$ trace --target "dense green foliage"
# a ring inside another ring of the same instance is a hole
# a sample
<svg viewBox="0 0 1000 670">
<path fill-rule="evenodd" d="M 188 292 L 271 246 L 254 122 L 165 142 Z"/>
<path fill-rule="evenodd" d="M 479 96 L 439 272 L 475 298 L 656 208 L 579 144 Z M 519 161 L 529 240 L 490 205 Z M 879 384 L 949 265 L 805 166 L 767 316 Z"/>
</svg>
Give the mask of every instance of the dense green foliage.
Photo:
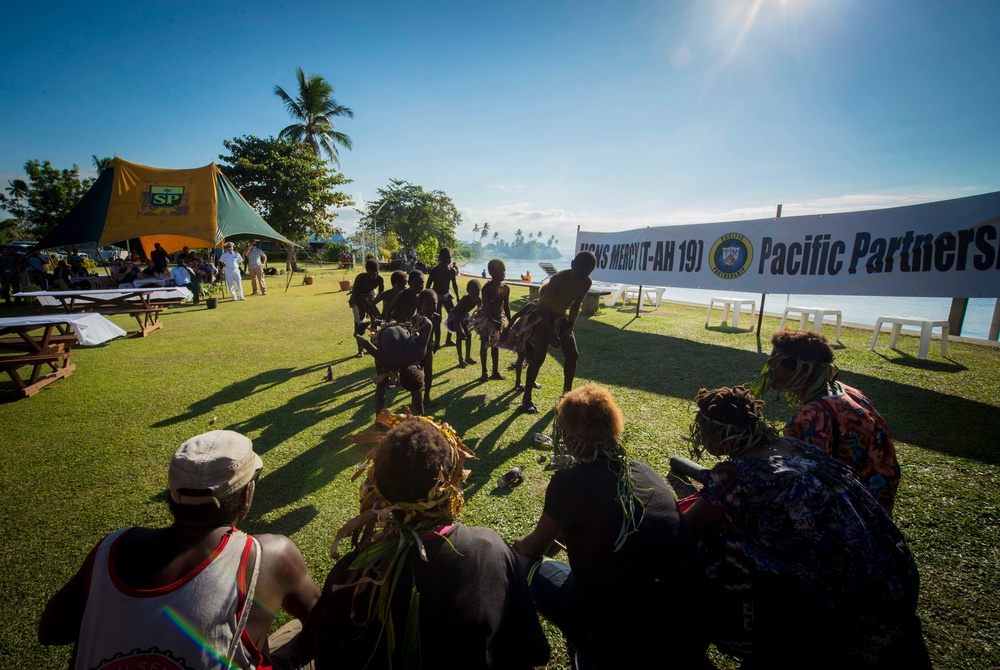
<svg viewBox="0 0 1000 670">
<path fill-rule="evenodd" d="M 349 136 L 334 129 L 333 117 L 344 117 L 353 118 L 353 111 L 346 107 L 339 105 L 333 97 L 334 89 L 328 81 L 319 75 L 306 76 L 301 66 L 296 72 L 298 87 L 297 97 L 293 98 L 280 86 L 275 86 L 274 92 L 283 102 L 289 114 L 296 122 L 283 129 L 278 136 L 283 139 L 307 143 L 316 155 L 325 153 L 333 163 L 339 167 L 338 145 L 350 150 L 353 146 Z"/>
<path fill-rule="evenodd" d="M 24 168 L 28 180 L 15 179 L 10 181 L 5 193 L 0 193 L 0 208 L 13 215 L 13 220 L 9 219 L 0 224 L 5 230 L 16 231 L 16 235 L 39 239 L 49 232 L 77 204 L 93 183 L 93 179 L 80 179 L 78 166 L 74 164 L 72 169 L 57 169 L 48 161 L 34 159 L 26 162 Z"/>
<path fill-rule="evenodd" d="M 73 349 L 74 374 L 29 399 L 0 404 L 4 457 L 0 464 L 1 585 L 6 605 L 0 648 L 17 668 L 65 667 L 71 649 L 39 647 L 34 630 L 46 602 L 80 565 L 93 545 L 105 534 L 125 525 L 159 526 L 170 522 L 164 493 L 169 455 L 186 437 L 221 427 L 250 435 L 265 464 L 245 530 L 288 534 L 301 547 L 312 576 L 321 584 L 332 564 L 328 550 L 337 528 L 357 512 L 358 482 L 350 479 L 368 447 L 350 439 L 370 427 L 374 414 L 371 358 L 354 359 L 353 320 L 337 281 L 351 273 L 321 269 L 312 287 L 295 282 L 283 293 L 284 277 L 268 278 L 268 297 L 221 303 L 217 311 L 189 306 L 170 309 L 162 318 L 165 327 L 146 338 L 118 339 L 103 346 Z M 1000 602 L 1000 456 L 994 436 L 1000 417 L 1000 350 L 953 340 L 944 359 L 933 346 L 929 360 L 916 360 L 917 338 L 902 336 L 897 350 L 867 349 L 871 331 L 847 327 L 835 354 L 845 382 L 866 392 L 887 420 L 895 438 L 903 472 L 895 518 L 916 556 L 921 572 L 920 618 L 936 669 L 1000 668 Z M 687 455 L 686 434 L 697 390 L 749 380 L 767 359 L 757 352 L 755 334 L 721 327 L 704 328 L 705 307 L 665 303 L 636 320 L 634 303 L 622 309 L 604 309 L 576 325 L 581 356 L 576 384 L 595 382 L 610 388 L 624 411 L 627 449 L 664 474 L 671 454 Z M 561 354 L 553 353 L 542 369 L 536 399 L 541 415 L 518 413 L 512 380 L 478 383 L 479 365 L 459 369 L 453 351 L 443 350 L 435 360 L 434 415 L 452 424 L 478 458 L 471 460 L 464 523 L 492 527 L 509 541 L 530 530 L 540 514 L 551 468 L 537 462 L 540 452 L 531 434 L 551 429 L 553 406 L 562 387 Z M 525 466 L 525 483 L 513 490 L 494 489 L 496 477 L 514 465 Z M 568 668 L 560 636 L 547 626 L 553 650 L 551 668 Z M 767 411 L 773 420 L 786 419 L 790 409 L 770 398 Z M 526 303 L 527 288 L 512 287 L 512 310 Z M 402 410 L 407 394 L 399 390 L 389 397 L 391 409 Z M 688 611 L 691 603 L 671 599 L 656 605 Z M 111 320 L 134 331 L 135 321 L 122 314 Z M 664 666 L 670 661 L 669 631 L 663 631 Z M 714 654 L 718 667 L 737 668 L 734 660 Z M 668 480 L 680 496 L 691 489 L 673 477 Z M 777 328 L 778 318 L 764 317 L 765 335 Z M 0 395 L 10 391 L 12 383 L 0 380 Z M 503 351 L 502 366 L 514 358 Z M 329 367 L 334 381 L 323 381 Z"/>
<path fill-rule="evenodd" d="M 367 204 L 358 227 L 382 240 L 389 232 L 394 233 L 401 248 L 406 249 L 433 246 L 456 246 L 455 229 L 461 222 L 461 216 L 453 202 L 442 190 L 426 191 L 420 186 L 401 180 L 392 179 L 388 187 L 378 189 L 378 198 Z M 422 254 L 421 260 L 428 262 Z M 437 259 L 432 256 L 431 263 Z"/>
<path fill-rule="evenodd" d="M 337 214 L 336 209 L 354 205 L 350 196 L 336 189 L 352 181 L 330 167 L 307 144 L 272 138 L 263 139 L 250 135 L 222 141 L 229 154 L 218 156 L 224 164 L 219 167 L 246 199 L 273 228 L 291 240 L 304 240 L 310 233 L 325 237 L 331 234 L 331 225 Z"/>
</svg>

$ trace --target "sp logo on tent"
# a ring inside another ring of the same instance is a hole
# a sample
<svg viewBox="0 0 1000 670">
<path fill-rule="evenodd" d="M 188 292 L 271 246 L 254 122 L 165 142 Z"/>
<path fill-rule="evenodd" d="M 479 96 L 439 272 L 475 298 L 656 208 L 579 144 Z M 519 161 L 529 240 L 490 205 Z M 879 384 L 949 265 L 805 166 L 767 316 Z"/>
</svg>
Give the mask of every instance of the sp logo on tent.
<svg viewBox="0 0 1000 670">
<path fill-rule="evenodd" d="M 151 185 L 145 196 L 140 213 L 158 215 L 166 214 L 177 215 L 183 215 L 188 213 L 188 198 L 185 194 L 185 186 L 173 186 Z M 162 210 L 170 210 L 165 212 Z"/>
</svg>

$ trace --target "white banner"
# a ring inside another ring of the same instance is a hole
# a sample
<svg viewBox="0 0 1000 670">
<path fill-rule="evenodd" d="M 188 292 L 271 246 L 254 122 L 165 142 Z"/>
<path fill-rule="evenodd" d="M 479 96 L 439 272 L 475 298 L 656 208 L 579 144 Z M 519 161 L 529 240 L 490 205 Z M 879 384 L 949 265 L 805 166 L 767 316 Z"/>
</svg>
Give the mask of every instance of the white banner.
<svg viewBox="0 0 1000 670">
<path fill-rule="evenodd" d="M 594 251 L 599 264 L 591 277 L 596 281 L 759 293 L 780 293 L 932 297 L 1000 297 L 1000 192 L 913 206 L 859 212 L 689 225 L 664 226 L 610 233 L 578 231 L 576 249 Z"/>
</svg>

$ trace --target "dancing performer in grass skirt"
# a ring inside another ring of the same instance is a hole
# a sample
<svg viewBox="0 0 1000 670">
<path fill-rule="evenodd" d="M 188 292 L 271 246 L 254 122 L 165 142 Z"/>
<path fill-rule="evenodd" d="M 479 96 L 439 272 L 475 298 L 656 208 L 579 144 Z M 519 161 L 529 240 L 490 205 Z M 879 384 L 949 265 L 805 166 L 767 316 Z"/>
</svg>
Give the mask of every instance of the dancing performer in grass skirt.
<svg viewBox="0 0 1000 670">
<path fill-rule="evenodd" d="M 503 283 L 506 275 L 505 263 L 498 259 L 492 259 L 487 266 L 491 278 L 482 289 L 482 305 L 472 317 L 470 323 L 471 328 L 479 334 L 481 339 L 480 356 L 482 375 L 479 381 L 487 381 L 491 378 L 502 380 L 506 378 L 499 372 L 499 353 L 496 347 L 505 326 L 511 319 L 509 303 L 509 287 Z M 492 377 L 487 374 L 487 348 L 492 349 Z"/>
<path fill-rule="evenodd" d="M 471 357 L 471 311 L 481 306 L 482 302 L 480 295 L 481 290 L 479 280 L 470 280 L 467 286 L 467 294 L 460 299 L 448 315 L 447 326 L 449 337 L 454 334 L 460 368 L 465 368 L 467 364 L 473 364 L 477 361 Z M 462 355 L 462 344 L 464 340 L 465 346 L 465 359 Z"/>
</svg>

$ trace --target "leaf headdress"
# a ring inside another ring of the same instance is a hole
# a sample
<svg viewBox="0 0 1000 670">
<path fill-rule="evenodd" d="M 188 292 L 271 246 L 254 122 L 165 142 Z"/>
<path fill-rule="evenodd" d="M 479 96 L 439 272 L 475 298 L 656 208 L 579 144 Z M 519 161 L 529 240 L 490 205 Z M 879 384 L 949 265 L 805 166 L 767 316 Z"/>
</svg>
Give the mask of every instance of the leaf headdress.
<svg viewBox="0 0 1000 670">
<path fill-rule="evenodd" d="M 410 558 L 413 548 L 425 562 L 427 555 L 422 535 L 437 533 L 440 528 L 451 523 L 464 507 L 462 487 L 471 471 L 463 469 L 465 459 L 475 457 L 450 425 L 427 417 L 409 414 L 396 414 L 383 410 L 377 417 L 377 423 L 392 427 L 406 421 L 423 421 L 433 426 L 444 435 L 452 450 L 449 464 L 440 473 L 425 498 L 415 502 L 390 502 L 380 493 L 373 469 L 375 450 L 370 451 L 364 462 L 359 465 L 352 479 L 366 476 L 360 487 L 360 513 L 340 527 L 331 548 L 331 558 L 340 558 L 339 543 L 350 534 L 357 553 L 350 565 L 350 573 L 345 583 L 333 585 L 333 591 L 353 587 L 353 598 L 368 597 L 367 607 L 351 607 L 352 613 L 357 610 L 367 612 L 364 623 L 377 621 L 381 624 L 380 637 L 385 636 L 389 668 L 397 640 L 393 623 L 391 603 L 403 570 L 412 569 Z M 406 667 L 419 667 L 421 660 L 419 626 L 419 594 L 412 578 L 408 617 L 403 637 Z M 354 437 L 359 443 L 381 439 L 384 433 L 363 433 Z"/>
</svg>

